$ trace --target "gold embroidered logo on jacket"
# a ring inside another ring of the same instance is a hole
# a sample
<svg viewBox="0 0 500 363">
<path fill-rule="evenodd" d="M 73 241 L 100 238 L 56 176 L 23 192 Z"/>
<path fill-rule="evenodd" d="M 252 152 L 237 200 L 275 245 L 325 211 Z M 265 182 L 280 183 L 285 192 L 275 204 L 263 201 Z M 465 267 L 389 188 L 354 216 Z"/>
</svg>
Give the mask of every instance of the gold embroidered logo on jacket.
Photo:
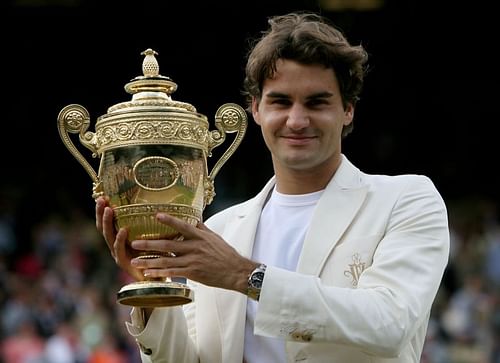
<svg viewBox="0 0 500 363">
<path fill-rule="evenodd" d="M 358 285 L 359 277 L 366 267 L 366 263 L 361 261 L 361 257 L 359 253 L 355 253 L 355 254 L 351 256 L 353 263 L 348 265 L 349 269 L 345 270 L 344 271 L 344 275 L 351 278 L 351 282 L 352 286 L 356 287 Z"/>
</svg>

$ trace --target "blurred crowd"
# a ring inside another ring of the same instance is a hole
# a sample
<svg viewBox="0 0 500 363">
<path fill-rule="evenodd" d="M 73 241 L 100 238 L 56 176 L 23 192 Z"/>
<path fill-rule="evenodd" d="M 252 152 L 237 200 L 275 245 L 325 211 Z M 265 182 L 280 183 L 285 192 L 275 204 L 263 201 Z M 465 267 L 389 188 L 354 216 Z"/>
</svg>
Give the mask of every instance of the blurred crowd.
<svg viewBox="0 0 500 363">
<path fill-rule="evenodd" d="M 500 217 L 497 203 L 479 198 L 467 198 L 459 201 L 448 201 L 451 243 L 450 258 L 442 283 L 433 307 L 422 363 L 500 363 Z"/>
<path fill-rule="evenodd" d="M 20 213 L 4 194 L 0 210 L 0 363 L 135 363 L 140 361 L 136 342 L 126 334 L 125 322 L 128 318 L 130 308 L 116 303 L 116 292 L 129 280 L 115 264 L 101 235 L 97 232 L 94 219 L 76 207 L 68 211 L 50 212 L 34 221 L 28 232 L 22 222 L 31 218 L 17 218 Z"/>
<path fill-rule="evenodd" d="M 116 266 L 101 236 L 97 232 L 92 214 L 76 208 L 57 212 L 48 212 L 28 226 L 24 225 L 8 195 L 2 195 L 0 202 L 0 363 L 140 363 L 136 343 L 126 332 L 125 324 L 130 308 L 116 303 L 116 292 L 130 280 Z M 486 200 L 472 199 L 448 202 L 451 233 L 451 246 L 450 261 L 433 308 L 422 363 L 500 363 L 500 226 L 497 205 Z"/>
</svg>

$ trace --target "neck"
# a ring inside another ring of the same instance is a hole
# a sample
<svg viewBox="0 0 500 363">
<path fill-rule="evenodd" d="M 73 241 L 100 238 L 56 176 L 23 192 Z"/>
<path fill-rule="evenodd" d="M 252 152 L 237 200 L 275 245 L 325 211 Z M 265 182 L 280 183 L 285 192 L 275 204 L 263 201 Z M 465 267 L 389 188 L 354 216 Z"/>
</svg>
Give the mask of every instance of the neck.
<svg viewBox="0 0 500 363">
<path fill-rule="evenodd" d="M 312 169 L 306 169 L 302 170 L 279 167 L 281 166 L 274 164 L 274 168 L 276 179 L 276 187 L 278 192 L 285 194 L 304 194 L 311 193 L 325 189 L 338 168 L 340 164 L 341 160 L 340 158 L 335 162 L 326 167 L 325 165 Z"/>
</svg>

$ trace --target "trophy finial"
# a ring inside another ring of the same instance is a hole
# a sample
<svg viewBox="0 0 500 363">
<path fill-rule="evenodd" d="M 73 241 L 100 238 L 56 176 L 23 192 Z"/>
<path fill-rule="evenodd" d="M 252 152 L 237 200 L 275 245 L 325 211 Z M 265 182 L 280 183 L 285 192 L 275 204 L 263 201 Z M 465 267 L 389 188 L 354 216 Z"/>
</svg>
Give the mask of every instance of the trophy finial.
<svg viewBox="0 0 500 363">
<path fill-rule="evenodd" d="M 187 103 L 178 101 L 173 101 L 170 96 L 177 88 L 177 84 L 168 77 L 159 74 L 159 65 L 155 55 L 159 55 L 154 49 L 149 48 L 140 53 L 145 56 L 142 63 L 143 75 L 134 78 L 124 86 L 127 93 L 133 94 L 132 103 L 128 102 L 123 102 L 115 105 L 108 108 L 108 113 L 128 107 L 144 106 L 146 101 L 147 104 L 159 106 L 168 104 L 168 106 L 177 107 L 184 109 L 191 112 L 196 112 L 195 107 Z"/>
<path fill-rule="evenodd" d="M 141 53 L 141 55 L 145 55 L 145 57 L 142 64 L 143 75 L 146 77 L 157 77 L 159 74 L 159 65 L 155 57 L 158 53 L 149 47 L 148 49 L 147 49 Z"/>
</svg>

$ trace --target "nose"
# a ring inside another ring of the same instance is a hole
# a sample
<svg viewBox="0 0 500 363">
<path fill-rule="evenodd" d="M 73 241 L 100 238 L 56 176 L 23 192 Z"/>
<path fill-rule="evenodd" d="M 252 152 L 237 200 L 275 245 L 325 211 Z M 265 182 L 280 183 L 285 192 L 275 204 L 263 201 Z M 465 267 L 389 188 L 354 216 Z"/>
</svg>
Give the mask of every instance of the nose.
<svg viewBox="0 0 500 363">
<path fill-rule="evenodd" d="M 292 130 L 301 130 L 308 127 L 310 123 L 309 115 L 308 115 L 307 111 L 304 107 L 300 105 L 294 104 L 289 110 L 288 118 L 287 119 L 286 126 Z"/>
</svg>

